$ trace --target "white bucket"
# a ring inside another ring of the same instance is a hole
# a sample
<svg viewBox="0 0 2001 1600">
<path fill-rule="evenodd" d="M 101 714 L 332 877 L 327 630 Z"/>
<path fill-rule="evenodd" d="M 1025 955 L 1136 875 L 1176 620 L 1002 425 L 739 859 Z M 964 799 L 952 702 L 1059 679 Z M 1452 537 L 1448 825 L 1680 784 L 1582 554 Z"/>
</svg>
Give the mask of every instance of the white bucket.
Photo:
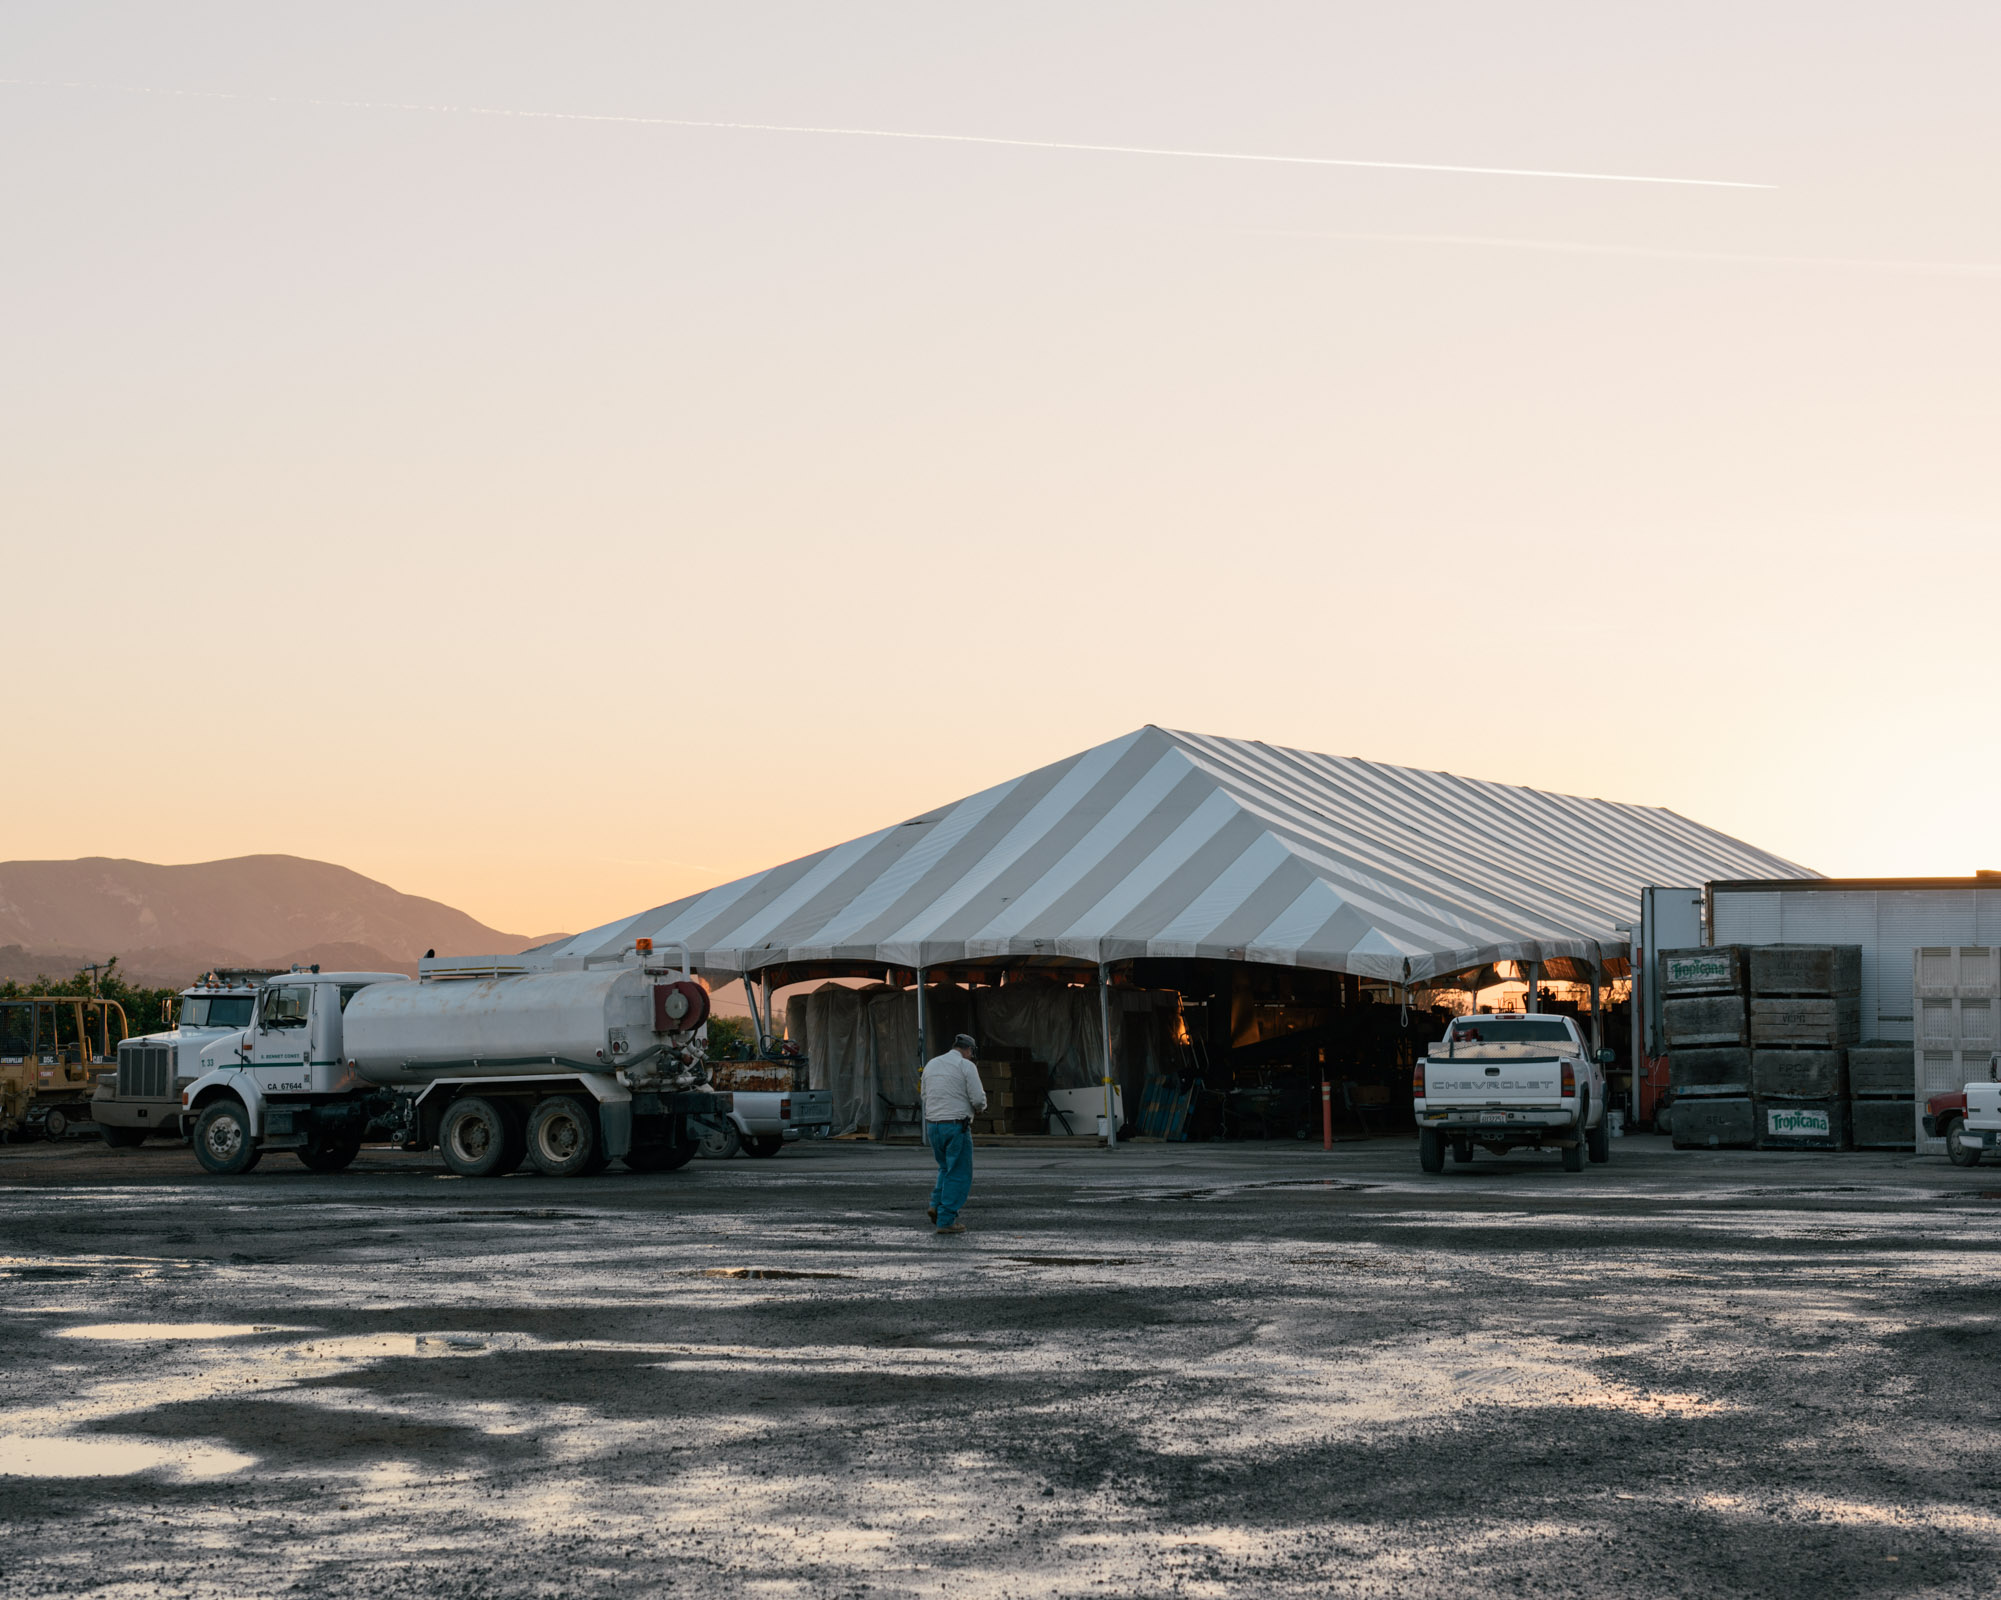
<svg viewBox="0 0 2001 1600">
<path fill-rule="evenodd" d="M 1615 1138 L 1623 1137 L 1625 1116 L 1624 1112 L 1608 1110 L 1606 1114 L 1608 1137 Z"/>
</svg>

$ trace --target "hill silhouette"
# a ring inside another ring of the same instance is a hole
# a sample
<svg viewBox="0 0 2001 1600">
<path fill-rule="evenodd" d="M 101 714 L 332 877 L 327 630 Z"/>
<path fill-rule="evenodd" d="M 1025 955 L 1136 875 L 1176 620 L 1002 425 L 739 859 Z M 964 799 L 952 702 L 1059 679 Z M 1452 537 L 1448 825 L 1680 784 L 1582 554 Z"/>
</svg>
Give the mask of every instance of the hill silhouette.
<svg viewBox="0 0 2001 1600">
<path fill-rule="evenodd" d="M 0 862 L 0 978 L 65 974 L 83 963 L 115 956 L 133 981 L 181 983 L 213 966 L 289 966 L 295 964 L 414 973 L 416 960 L 429 948 L 441 955 L 511 954 L 556 937 L 507 934 L 441 902 L 410 895 L 337 865 L 284 855 L 262 855 L 174 866 L 111 858 Z"/>
</svg>

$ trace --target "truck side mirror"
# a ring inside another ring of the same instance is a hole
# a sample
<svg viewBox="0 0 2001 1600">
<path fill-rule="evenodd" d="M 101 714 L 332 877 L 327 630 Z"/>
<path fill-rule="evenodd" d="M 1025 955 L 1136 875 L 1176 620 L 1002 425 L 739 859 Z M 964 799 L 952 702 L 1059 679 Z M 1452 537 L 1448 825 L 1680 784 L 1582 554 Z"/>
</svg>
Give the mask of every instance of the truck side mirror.
<svg viewBox="0 0 2001 1600">
<path fill-rule="evenodd" d="M 1601 1066 L 1611 1066 L 1615 1064 L 1617 1058 L 1616 1051 L 1608 1046 L 1598 1050 L 1596 1059 Z"/>
</svg>

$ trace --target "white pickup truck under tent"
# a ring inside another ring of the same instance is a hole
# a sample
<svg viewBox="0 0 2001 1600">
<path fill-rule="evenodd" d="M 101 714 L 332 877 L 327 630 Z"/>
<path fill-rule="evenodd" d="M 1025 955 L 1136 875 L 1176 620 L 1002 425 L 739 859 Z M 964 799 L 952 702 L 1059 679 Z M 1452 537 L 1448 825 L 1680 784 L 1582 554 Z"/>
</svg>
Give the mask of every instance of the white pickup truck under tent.
<svg viewBox="0 0 2001 1600">
<path fill-rule="evenodd" d="M 1205 958 L 1302 966 L 1409 985 L 1495 963 L 1622 958 L 1642 886 L 1723 879 L 1816 877 L 1816 873 L 1661 808 L 1586 798 L 1151 726 L 838 846 L 605 925 L 541 952 L 557 958 L 613 954 L 641 938 L 686 947 L 693 966 L 719 980 L 807 963 L 918 968 L 1052 956 L 1096 964 L 1152 957 Z"/>
<path fill-rule="evenodd" d="M 1123 1012 L 1113 989 L 1195 991 L 1179 977 L 1195 966 L 1236 971 L 1237 1000 L 1212 973 L 1205 1013 L 1211 1052 L 1270 1042 L 1242 1024 L 1246 972 L 1291 969 L 1351 1006 L 1363 981 L 1398 993 L 1494 978 L 1496 966 L 1597 986 L 1601 974 L 1622 972 L 1641 888 L 1649 885 L 1818 874 L 1662 808 L 1574 796 L 1151 726 L 832 848 L 608 924 L 535 953 L 541 960 L 613 957 L 643 938 L 716 981 L 764 982 L 763 1030 L 771 1031 L 770 987 L 833 978 L 882 980 L 916 1000 L 939 982 L 991 988 L 1029 975 L 1088 978 L 1103 1022 L 1077 1029 L 1122 1080 L 1151 1069 L 1152 1049 L 1122 1054 Z M 919 1018 L 889 1054 L 911 1056 L 907 1069 L 872 1048 L 834 1051 L 824 1030 L 813 1086 L 832 1089 L 857 1122 L 876 1122 L 868 1103 L 910 1097 L 920 1051 L 947 1035 Z"/>
</svg>

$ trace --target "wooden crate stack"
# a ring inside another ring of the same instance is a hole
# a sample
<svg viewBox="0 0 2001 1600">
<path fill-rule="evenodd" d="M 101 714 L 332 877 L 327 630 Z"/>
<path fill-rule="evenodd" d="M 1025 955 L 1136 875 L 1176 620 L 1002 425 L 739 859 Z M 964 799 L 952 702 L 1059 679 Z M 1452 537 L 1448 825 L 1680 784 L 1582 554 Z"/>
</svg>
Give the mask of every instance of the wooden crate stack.
<svg viewBox="0 0 2001 1600">
<path fill-rule="evenodd" d="M 1848 1049 L 1849 1117 L 1853 1145 L 1859 1149 L 1915 1149 L 1918 1136 L 1915 1051 L 1911 1043 L 1876 1040 Z"/>
<path fill-rule="evenodd" d="M 1749 947 L 1751 1075 L 1759 1148 L 1833 1150 L 1850 1147 L 1850 1088 L 1848 1052 L 1860 1039 L 1860 946 L 1778 944 Z"/>
<path fill-rule="evenodd" d="M 1741 945 L 1661 951 L 1657 968 L 1673 1092 L 1672 1137 L 1676 1148 L 1748 1148 L 1757 1142 L 1758 1125 L 1751 1096 L 1751 1063 L 1746 950 Z"/>
<path fill-rule="evenodd" d="M 1050 1069 L 1046 1063 L 1033 1060 L 1024 1047 L 986 1047 L 982 1052 L 977 1066 L 988 1101 L 986 1112 L 974 1118 L 971 1131 L 975 1134 L 1044 1134 L 1049 1130 L 1043 1108 L 1049 1084 Z"/>
</svg>

